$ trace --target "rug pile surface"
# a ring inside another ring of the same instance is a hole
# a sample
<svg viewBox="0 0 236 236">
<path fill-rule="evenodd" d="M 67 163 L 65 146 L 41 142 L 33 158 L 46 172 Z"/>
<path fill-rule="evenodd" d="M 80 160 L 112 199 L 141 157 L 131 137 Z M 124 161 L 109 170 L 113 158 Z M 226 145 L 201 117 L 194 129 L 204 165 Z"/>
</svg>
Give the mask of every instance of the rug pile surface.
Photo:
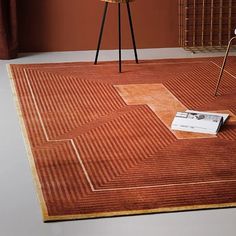
<svg viewBox="0 0 236 236">
<path fill-rule="evenodd" d="M 138 64 L 126 61 L 123 66 L 123 73 L 117 73 L 117 64 L 113 62 L 102 63 L 96 66 L 91 63 L 17 64 L 9 66 L 12 83 L 32 170 L 35 180 L 42 210 L 44 221 L 50 221 L 151 213 L 236 206 L 236 63 L 236 59 L 230 58 L 218 94 L 215 98 L 214 93 L 222 58 L 206 58 L 204 59 L 175 59 L 152 61 L 143 61 Z M 188 109 L 203 111 L 225 112 L 230 114 L 228 121 L 217 135 L 200 134 L 184 132 L 175 132 L 169 128 L 177 111 L 184 111 Z"/>
</svg>

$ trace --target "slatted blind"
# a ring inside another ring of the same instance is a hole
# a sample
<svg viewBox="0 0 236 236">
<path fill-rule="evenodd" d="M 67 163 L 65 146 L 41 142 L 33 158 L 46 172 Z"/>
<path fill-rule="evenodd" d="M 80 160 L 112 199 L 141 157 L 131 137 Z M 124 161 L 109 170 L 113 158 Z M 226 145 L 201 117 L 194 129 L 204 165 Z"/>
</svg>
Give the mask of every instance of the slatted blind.
<svg viewBox="0 0 236 236">
<path fill-rule="evenodd" d="M 205 50 L 217 50 L 224 49 L 227 44 L 229 40 L 234 34 L 234 30 L 236 27 L 236 0 L 179 0 L 179 42 L 181 46 L 188 50 L 194 51 Z"/>
</svg>

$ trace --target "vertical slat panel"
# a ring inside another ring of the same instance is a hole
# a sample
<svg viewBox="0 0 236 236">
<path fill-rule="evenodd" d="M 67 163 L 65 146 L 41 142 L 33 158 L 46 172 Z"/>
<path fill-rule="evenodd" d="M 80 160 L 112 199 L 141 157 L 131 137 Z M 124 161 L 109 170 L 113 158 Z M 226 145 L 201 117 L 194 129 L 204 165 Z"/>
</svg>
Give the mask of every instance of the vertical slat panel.
<svg viewBox="0 0 236 236">
<path fill-rule="evenodd" d="M 196 45 L 196 0 L 194 0 L 193 3 L 193 47 L 197 46 Z"/>
<path fill-rule="evenodd" d="M 179 33 L 178 35 L 179 45 L 183 45 L 181 43 L 181 15 L 182 17 L 181 11 L 182 9 L 181 4 L 181 0 L 178 0 L 178 7 L 179 5 L 178 12 L 178 19 L 179 29 L 178 27 Z"/>
<path fill-rule="evenodd" d="M 212 48 L 213 44 L 213 29 L 214 15 L 214 0 L 211 0 L 210 11 L 211 12 L 210 17 L 210 41 L 209 43 Z"/>
<path fill-rule="evenodd" d="M 183 7 L 182 5 L 184 0 L 179 0 L 179 7 L 180 5 L 179 10 L 179 43 L 182 47 L 183 45 L 183 17 L 184 19 L 183 11 Z"/>
<path fill-rule="evenodd" d="M 232 21 L 232 0 L 229 0 L 229 6 L 228 21 L 228 42 L 230 40 L 231 36 Z"/>
<path fill-rule="evenodd" d="M 220 47 L 222 44 L 222 18 L 223 4 L 223 0 L 220 0 L 219 13 L 219 27 L 218 31 L 219 29 L 218 38 L 219 36 L 218 41 L 219 39 L 218 43 Z"/>
<path fill-rule="evenodd" d="M 181 46 L 188 50 L 195 51 L 203 50 L 208 49 L 208 50 L 223 49 L 227 46 L 228 42 L 232 35 L 232 31 L 236 28 L 236 0 L 180 0 L 179 3 L 180 24 L 180 29 L 179 31 L 180 35 L 180 39 L 179 41 Z"/>
<path fill-rule="evenodd" d="M 201 30 L 201 46 L 204 46 L 204 39 L 205 25 L 205 0 L 202 0 L 202 16 L 201 27 L 202 25 Z"/>
<path fill-rule="evenodd" d="M 188 20 L 185 18 L 188 18 L 188 0 L 185 0 L 184 5 L 184 13 L 185 17 L 184 26 L 184 43 L 185 47 L 188 46 L 189 46 L 187 42 L 188 38 L 187 35 L 188 35 L 187 31 L 188 27 L 188 22 L 187 24 Z"/>
<path fill-rule="evenodd" d="M 184 13 L 184 9 L 185 1 L 187 0 L 181 0 L 182 4 L 182 13 L 181 11 L 182 15 L 181 21 L 183 22 L 181 22 L 182 28 L 182 34 L 181 32 L 182 36 L 182 44 L 184 47 L 185 43 L 184 45 L 185 37 L 184 32 L 185 28 L 184 24 L 185 20 L 185 16 L 186 17 Z"/>
</svg>

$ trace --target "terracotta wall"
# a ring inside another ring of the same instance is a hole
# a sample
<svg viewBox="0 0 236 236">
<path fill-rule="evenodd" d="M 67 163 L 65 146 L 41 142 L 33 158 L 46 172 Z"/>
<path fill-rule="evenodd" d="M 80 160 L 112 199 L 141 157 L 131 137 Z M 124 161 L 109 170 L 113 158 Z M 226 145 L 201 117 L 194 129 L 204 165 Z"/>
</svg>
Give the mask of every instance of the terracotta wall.
<svg viewBox="0 0 236 236">
<path fill-rule="evenodd" d="M 18 3 L 18 9 L 19 37 L 20 51 L 26 52 L 47 51 L 84 50 L 92 50 L 96 49 L 102 14 L 103 14 L 104 2 L 97 0 L 20 0 Z M 132 13 L 137 45 L 138 48 L 149 48 L 174 47 L 178 47 L 178 0 L 137 0 L 130 4 Z M 117 48 L 117 4 L 109 4 L 107 15 L 107 19 L 104 31 L 104 36 L 102 45 L 102 49 L 112 49 Z M 132 48 L 127 15 L 126 6 L 122 3 L 122 30 L 123 48 Z"/>
</svg>

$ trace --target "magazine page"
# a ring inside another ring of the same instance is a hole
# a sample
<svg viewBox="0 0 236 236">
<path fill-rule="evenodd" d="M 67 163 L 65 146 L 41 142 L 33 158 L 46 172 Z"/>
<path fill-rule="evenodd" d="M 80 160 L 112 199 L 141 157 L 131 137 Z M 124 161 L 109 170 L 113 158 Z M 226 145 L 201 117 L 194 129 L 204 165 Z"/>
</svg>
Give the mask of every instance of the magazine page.
<svg viewBox="0 0 236 236">
<path fill-rule="evenodd" d="M 212 113 L 206 112 L 201 112 L 190 110 L 185 111 L 187 112 L 177 112 L 175 117 L 172 123 L 171 128 L 174 130 L 186 131 L 191 132 L 203 133 L 216 134 L 219 130 L 222 125 L 229 115 L 227 114 Z"/>
<path fill-rule="evenodd" d="M 206 112 L 200 111 L 188 110 L 184 111 L 186 112 L 193 113 L 197 113 L 207 115 L 214 115 L 223 117 L 223 123 L 226 121 L 229 116 L 229 114 L 223 113 L 218 113 Z"/>
</svg>

